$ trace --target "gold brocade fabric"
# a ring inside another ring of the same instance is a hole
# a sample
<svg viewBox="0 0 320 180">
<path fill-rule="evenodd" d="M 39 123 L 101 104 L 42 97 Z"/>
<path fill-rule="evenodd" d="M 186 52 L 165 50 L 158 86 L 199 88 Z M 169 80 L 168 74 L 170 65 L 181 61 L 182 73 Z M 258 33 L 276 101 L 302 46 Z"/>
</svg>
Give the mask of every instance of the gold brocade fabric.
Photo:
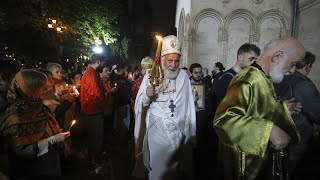
<svg viewBox="0 0 320 180">
<path fill-rule="evenodd" d="M 300 137 L 292 119 L 285 105 L 277 99 L 272 82 L 270 81 L 262 71 L 254 67 L 250 67 L 238 73 L 231 81 L 226 96 L 220 104 L 217 110 L 214 121 L 214 127 L 217 134 L 225 150 L 230 152 L 234 158 L 231 159 L 239 162 L 224 162 L 238 164 L 236 172 L 239 172 L 238 177 L 248 173 L 247 170 L 254 169 L 255 172 L 251 172 L 250 176 L 254 177 L 259 170 L 259 167 L 264 159 L 266 152 L 272 127 L 274 123 L 291 136 L 291 140 L 296 142 L 300 141 Z M 247 166 L 257 166 L 259 166 L 255 168 Z"/>
</svg>

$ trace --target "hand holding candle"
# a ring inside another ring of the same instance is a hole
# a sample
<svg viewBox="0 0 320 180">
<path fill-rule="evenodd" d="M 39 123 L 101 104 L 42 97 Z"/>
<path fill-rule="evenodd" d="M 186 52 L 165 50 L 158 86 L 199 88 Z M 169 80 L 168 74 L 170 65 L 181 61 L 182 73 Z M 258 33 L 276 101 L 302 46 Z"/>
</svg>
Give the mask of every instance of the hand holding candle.
<svg viewBox="0 0 320 180">
<path fill-rule="evenodd" d="M 134 81 L 133 76 L 131 71 L 128 75 L 128 80 L 133 81 L 133 79 Z"/>
<path fill-rule="evenodd" d="M 58 92 L 59 90 L 60 92 L 60 94 L 63 95 L 68 94 L 70 92 L 70 88 L 69 84 L 64 84 L 60 85 Z"/>
<path fill-rule="evenodd" d="M 79 92 L 76 87 L 77 86 L 73 86 L 73 91 L 77 97 L 78 96 L 79 96 L 80 93 Z"/>
</svg>

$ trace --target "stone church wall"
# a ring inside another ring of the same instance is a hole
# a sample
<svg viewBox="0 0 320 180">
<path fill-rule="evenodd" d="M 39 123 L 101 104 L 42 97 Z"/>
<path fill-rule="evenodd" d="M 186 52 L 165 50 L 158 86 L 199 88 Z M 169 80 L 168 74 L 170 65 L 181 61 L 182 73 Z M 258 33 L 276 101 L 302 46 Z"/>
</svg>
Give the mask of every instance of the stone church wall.
<svg viewBox="0 0 320 180">
<path fill-rule="evenodd" d="M 243 44 L 249 42 L 258 45 L 261 49 L 272 39 L 285 36 L 290 36 L 292 33 L 292 25 L 294 0 L 200 0 L 178 0 L 176 15 L 176 20 L 177 34 L 182 43 L 182 48 L 183 52 L 181 66 L 189 67 L 192 63 L 197 62 L 211 71 L 215 62 L 222 62 L 226 68 L 230 68 L 236 61 L 236 53 L 238 48 Z M 295 30 L 298 31 L 298 37 L 304 43 L 306 47 L 310 46 L 310 51 L 314 51 L 319 43 L 319 6 L 318 0 L 305 0 L 300 2 L 300 7 L 303 6 L 311 10 L 306 10 L 300 9 L 299 16 Z M 311 38 L 315 33 L 318 38 Z M 314 19 L 308 21 L 311 15 Z M 316 75 L 312 75 L 316 80 Z"/>
<path fill-rule="evenodd" d="M 316 55 L 316 60 L 312 68 L 311 72 L 309 76 L 315 83 L 317 86 L 318 90 L 320 90 L 320 0 L 301 0 L 299 6 L 299 14 L 297 36 L 300 41 L 304 44 L 306 50 L 311 52 Z"/>
</svg>

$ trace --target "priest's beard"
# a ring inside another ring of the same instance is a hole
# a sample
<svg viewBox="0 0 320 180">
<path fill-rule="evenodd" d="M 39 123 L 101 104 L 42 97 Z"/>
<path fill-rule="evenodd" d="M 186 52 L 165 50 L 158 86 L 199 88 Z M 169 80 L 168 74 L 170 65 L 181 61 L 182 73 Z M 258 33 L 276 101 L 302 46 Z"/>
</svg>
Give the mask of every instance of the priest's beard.
<svg viewBox="0 0 320 180">
<path fill-rule="evenodd" d="M 280 62 L 280 63 L 271 68 L 269 75 L 270 78 L 273 83 L 280 83 L 282 80 L 284 76 L 283 69 L 283 68 L 285 64 L 285 60 L 281 61 Z"/>
<path fill-rule="evenodd" d="M 163 68 L 164 72 L 164 76 L 165 78 L 173 80 L 176 79 L 177 75 L 178 76 L 180 69 L 181 68 L 171 69 L 165 67 Z"/>
</svg>

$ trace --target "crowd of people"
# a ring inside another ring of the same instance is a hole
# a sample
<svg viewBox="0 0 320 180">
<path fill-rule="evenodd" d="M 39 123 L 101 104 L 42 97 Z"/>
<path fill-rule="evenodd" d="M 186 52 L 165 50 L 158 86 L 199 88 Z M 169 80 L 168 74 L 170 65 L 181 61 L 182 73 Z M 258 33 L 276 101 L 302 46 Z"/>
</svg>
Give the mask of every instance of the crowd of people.
<svg viewBox="0 0 320 180">
<path fill-rule="evenodd" d="M 133 162 L 129 157 L 125 163 L 133 163 L 130 172 L 132 179 L 166 180 L 171 179 L 222 179 L 226 180 L 241 179 L 284 179 L 295 178 L 296 171 L 304 157 L 310 143 L 315 141 L 315 128 L 320 124 L 320 99 L 319 92 L 314 84 L 308 77 L 315 59 L 313 54 L 305 51 L 304 47 L 296 38 L 286 37 L 273 40 L 262 49 L 253 44 L 245 43 L 238 49 L 235 65 L 226 71 L 222 62 L 215 62 L 211 75 L 208 74 L 208 68 L 204 68 L 198 63 L 191 64 L 189 68 L 180 68 L 181 48 L 177 36 L 170 35 L 163 38 L 160 62 L 154 61 L 149 57 L 142 58 L 140 67 L 132 70 L 123 64 L 109 65 L 103 55 L 93 54 L 85 71 L 74 69 L 64 76 L 62 65 L 50 61 L 44 69 L 22 69 L 16 61 L 0 60 L 0 109 L 1 161 L 0 172 L 6 175 L 8 179 L 34 179 L 38 177 L 64 177 L 62 167 L 78 153 L 82 153 L 86 157 L 88 174 L 105 174 L 104 159 L 113 145 L 110 141 L 108 130 L 133 146 L 132 150 Z M 156 71 L 164 76 L 157 87 L 149 81 Z M 154 69 L 156 63 L 160 63 L 163 69 Z"/>
</svg>

